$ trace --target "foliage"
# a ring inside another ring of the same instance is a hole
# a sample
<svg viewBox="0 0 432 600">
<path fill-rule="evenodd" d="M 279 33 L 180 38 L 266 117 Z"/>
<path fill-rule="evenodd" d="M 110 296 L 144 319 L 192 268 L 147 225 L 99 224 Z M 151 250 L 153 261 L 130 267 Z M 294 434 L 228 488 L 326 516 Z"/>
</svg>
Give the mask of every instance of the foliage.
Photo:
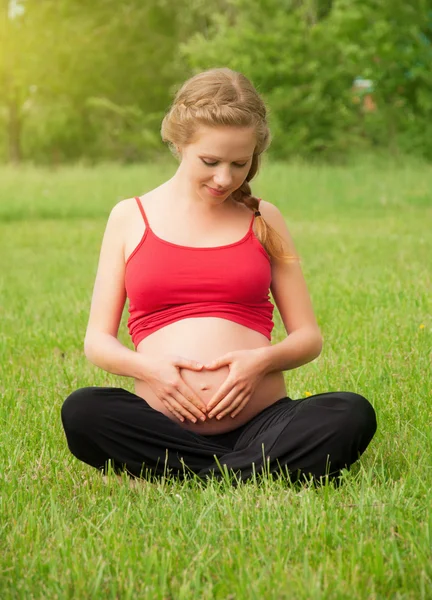
<svg viewBox="0 0 432 600">
<path fill-rule="evenodd" d="M 0 65 L 5 90 L 3 115 L 5 121 L 11 121 L 10 97 L 15 102 L 14 110 L 19 116 L 19 127 L 13 137 L 16 146 L 23 145 L 25 154 L 39 161 L 55 162 L 76 159 L 82 156 L 127 160 L 145 157 L 155 145 L 156 121 L 160 124 L 173 80 L 169 65 L 176 46 L 174 23 L 169 7 L 164 2 L 140 3 L 130 0 L 118 4 L 112 0 L 101 0 L 90 5 L 75 1 L 27 0 L 24 14 L 16 19 L 5 19 L 5 30 L 9 44 L 7 51 L 8 60 L 4 60 Z M 11 159 L 19 160 L 21 152 L 9 153 Z M 19 63 L 19 71 L 14 66 L 15 62 Z"/>
<path fill-rule="evenodd" d="M 401 150 L 406 152 L 413 151 L 432 160 L 432 129 L 429 116 L 432 109 L 432 80 L 430 75 L 432 62 L 432 3 L 428 0 L 413 0 L 408 3 L 401 0 L 395 0 L 391 3 L 383 1 L 369 0 L 354 3 L 350 0 L 336 0 L 332 12 L 332 25 L 346 64 L 374 82 L 374 95 L 377 111 L 365 115 L 363 134 L 379 144 L 387 141 L 390 149 L 394 154 Z"/>
<path fill-rule="evenodd" d="M 431 130 L 427 116 L 432 104 L 430 68 L 432 50 L 429 41 L 432 25 L 432 14 L 423 0 L 408 4 L 401 0 L 397 0 L 391 4 L 384 1 L 336 0 L 325 12 L 318 1 L 300 2 L 273 0 L 261 0 L 252 4 L 245 0 L 228 0 L 231 10 L 212 17 L 212 24 L 207 33 L 197 32 L 190 42 L 181 47 L 189 66 L 195 71 L 223 64 L 243 72 L 250 77 L 265 96 L 272 111 L 275 136 L 273 151 L 280 157 L 296 155 L 311 156 L 322 153 L 340 156 L 355 148 L 389 144 L 391 150 L 397 151 L 399 143 L 404 151 L 409 151 L 408 142 L 417 135 L 417 152 L 431 158 L 432 146 L 427 133 Z M 361 103 L 356 104 L 352 88 L 353 80 L 359 75 L 372 78 L 378 110 L 368 115 Z"/>
<path fill-rule="evenodd" d="M 17 162 L 24 158 L 39 162 L 55 163 L 80 159 L 132 161 L 144 160 L 161 151 L 160 123 L 176 87 L 191 73 L 214 66 L 228 66 L 249 76 L 264 96 L 270 109 L 273 140 L 271 151 L 276 158 L 317 157 L 339 161 L 360 150 L 387 149 L 395 155 L 410 153 L 432 160 L 432 128 L 429 117 L 432 107 L 431 61 L 432 57 L 432 0 L 393 0 L 302 0 L 217 0 L 211 4 L 202 0 L 152 0 L 144 3 L 138 0 L 96 0 L 90 4 L 82 0 L 1 0 L 0 36 L 3 40 L 0 67 L 0 157 Z M 373 101 L 377 110 L 366 110 L 364 101 L 351 87 L 357 76 L 373 80 Z M 11 17 L 10 5 L 22 6 L 22 13 Z"/>
<path fill-rule="evenodd" d="M 324 151 L 345 151 L 351 142 L 350 136 L 342 136 L 353 121 L 353 112 L 349 107 L 349 92 L 353 74 L 348 72 L 344 64 L 338 62 L 338 48 L 329 42 L 326 21 L 316 22 L 302 4 L 297 7 L 291 0 L 263 0 L 252 4 L 245 0 L 230 0 L 232 11 L 214 16 L 211 28 L 206 36 L 199 31 L 190 42 L 182 46 L 182 51 L 188 63 L 194 71 L 224 64 L 249 76 L 267 101 L 272 113 L 273 151 L 279 158 L 298 154 L 306 155 Z"/>
</svg>

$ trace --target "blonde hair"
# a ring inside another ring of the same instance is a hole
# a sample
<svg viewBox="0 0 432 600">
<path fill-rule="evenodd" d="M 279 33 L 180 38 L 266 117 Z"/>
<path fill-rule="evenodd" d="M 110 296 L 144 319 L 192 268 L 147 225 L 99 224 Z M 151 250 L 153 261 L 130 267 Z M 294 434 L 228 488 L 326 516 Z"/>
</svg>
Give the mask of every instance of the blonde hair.
<svg viewBox="0 0 432 600">
<path fill-rule="evenodd" d="M 250 169 L 242 185 L 232 193 L 232 198 L 236 201 L 244 204 L 254 212 L 258 211 L 259 199 L 252 195 L 249 183 L 258 172 L 262 153 L 268 148 L 271 142 L 271 136 L 267 121 L 268 112 L 265 103 L 249 80 L 242 74 L 227 68 L 216 68 L 199 73 L 185 82 L 178 91 L 171 106 L 162 123 L 161 132 L 163 141 L 167 142 L 174 155 L 178 157 L 176 148 L 185 146 L 192 141 L 200 125 L 213 126 L 253 127 L 256 135 L 256 144 Z M 298 260 L 298 256 L 287 254 L 285 248 L 286 244 L 283 239 L 261 216 L 257 214 L 256 223 L 257 237 L 272 258 L 286 262 Z"/>
</svg>

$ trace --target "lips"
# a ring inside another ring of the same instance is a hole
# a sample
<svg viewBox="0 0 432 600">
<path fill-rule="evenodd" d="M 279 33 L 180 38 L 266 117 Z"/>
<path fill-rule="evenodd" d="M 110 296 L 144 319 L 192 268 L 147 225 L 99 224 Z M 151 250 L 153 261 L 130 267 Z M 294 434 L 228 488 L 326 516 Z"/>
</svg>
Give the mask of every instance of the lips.
<svg viewBox="0 0 432 600">
<path fill-rule="evenodd" d="M 208 186 L 207 186 L 211 193 L 213 193 L 215 195 L 221 195 L 225 194 L 228 190 L 217 190 Z"/>
</svg>

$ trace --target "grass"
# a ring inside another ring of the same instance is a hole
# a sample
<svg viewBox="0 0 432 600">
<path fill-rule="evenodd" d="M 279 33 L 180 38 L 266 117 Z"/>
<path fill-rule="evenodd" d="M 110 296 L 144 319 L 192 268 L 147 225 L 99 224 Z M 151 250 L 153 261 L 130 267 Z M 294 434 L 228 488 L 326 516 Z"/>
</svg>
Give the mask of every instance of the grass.
<svg viewBox="0 0 432 600">
<path fill-rule="evenodd" d="M 432 599 L 432 463 L 431 286 L 432 238 L 430 234 L 432 174 L 427 167 L 360 164 L 347 168 L 268 164 L 252 189 L 281 208 L 296 242 L 325 343 L 319 359 L 285 375 L 291 398 L 332 390 L 352 390 L 367 396 L 377 411 L 379 430 L 362 459 L 345 475 L 342 488 L 291 487 L 268 478 L 234 487 L 228 482 L 167 481 L 132 488 L 112 478 L 106 486 L 98 472 L 77 461 L 68 451 L 60 421 L 60 404 L 73 389 L 87 385 L 119 385 L 132 390 L 132 381 L 105 373 L 86 362 L 82 346 L 101 238 L 109 210 L 118 200 L 150 189 L 172 173 L 172 165 L 74 167 L 52 171 L 29 168 L 0 170 L 0 422 L 0 598 L 50 598 L 253 599 Z M 284 335 L 277 317 L 275 342 Z M 120 339 L 131 348 L 123 323 Z"/>
</svg>

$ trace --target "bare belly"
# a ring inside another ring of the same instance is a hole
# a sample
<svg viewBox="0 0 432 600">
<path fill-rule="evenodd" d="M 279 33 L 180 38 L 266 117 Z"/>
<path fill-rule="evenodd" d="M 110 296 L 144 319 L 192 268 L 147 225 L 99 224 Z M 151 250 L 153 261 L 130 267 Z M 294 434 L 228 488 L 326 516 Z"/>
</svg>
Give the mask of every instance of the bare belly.
<svg viewBox="0 0 432 600">
<path fill-rule="evenodd" d="M 270 345 L 269 340 L 260 333 L 228 320 L 210 317 L 180 320 L 157 331 L 140 342 L 136 351 L 145 354 L 176 354 L 185 358 L 192 359 L 205 364 L 231 351 L 257 348 Z M 264 409 L 286 395 L 283 372 L 268 374 L 262 379 L 248 403 L 234 419 L 228 415 L 219 420 L 214 419 L 194 423 L 187 419 L 183 422 L 179 421 L 163 404 L 144 381 L 135 379 L 135 393 L 146 400 L 150 406 L 161 412 L 187 430 L 209 435 L 225 432 L 238 428 Z M 229 372 L 228 366 L 214 371 L 203 370 L 199 372 L 182 369 L 181 374 L 185 382 L 196 392 L 206 406 L 225 380 Z"/>
</svg>

